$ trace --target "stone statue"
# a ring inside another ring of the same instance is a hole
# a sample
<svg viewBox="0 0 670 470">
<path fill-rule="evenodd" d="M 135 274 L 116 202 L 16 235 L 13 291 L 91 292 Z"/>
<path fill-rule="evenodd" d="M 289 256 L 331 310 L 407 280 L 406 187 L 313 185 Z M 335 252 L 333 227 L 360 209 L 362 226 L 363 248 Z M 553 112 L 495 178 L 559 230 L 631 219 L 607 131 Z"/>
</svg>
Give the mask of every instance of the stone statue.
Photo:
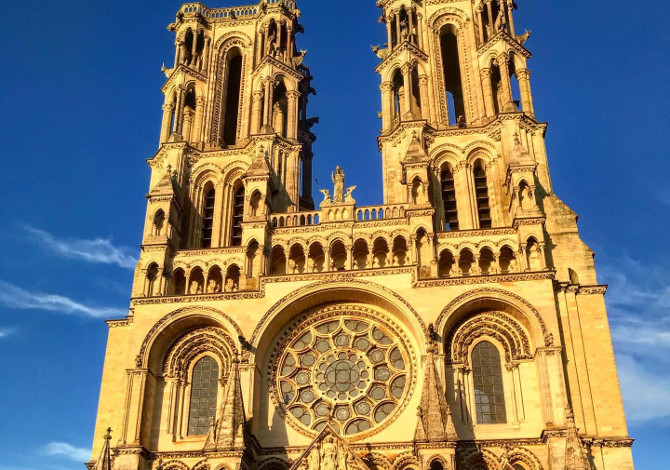
<svg viewBox="0 0 670 470">
<path fill-rule="evenodd" d="M 314 447 L 307 457 L 308 470 L 319 470 L 320 468 L 320 455 L 318 447 Z"/>
<path fill-rule="evenodd" d="M 337 446 L 334 441 L 332 436 L 330 436 L 322 443 L 321 450 L 321 461 L 320 470 L 337 470 L 337 458 L 338 450 Z"/>
<path fill-rule="evenodd" d="M 324 199 L 321 204 L 321 205 L 325 205 L 332 204 L 332 199 L 330 193 L 330 191 L 325 189 L 320 189 L 322 190 L 318 190 L 323 194 L 324 194 Z"/>
<path fill-rule="evenodd" d="M 239 289 L 237 285 L 232 278 L 227 278 L 225 284 L 225 292 L 235 292 Z"/>
<path fill-rule="evenodd" d="M 352 186 L 347 188 L 346 193 L 344 197 L 344 202 L 349 203 L 354 203 L 356 202 L 352 195 L 353 191 L 358 187 L 356 186 Z"/>
<path fill-rule="evenodd" d="M 344 202 L 344 188 L 345 174 L 341 167 L 337 165 L 335 172 L 332 173 L 331 178 L 334 184 L 334 188 L 333 203 L 340 203 Z"/>
<path fill-rule="evenodd" d="M 208 283 L 207 292 L 210 293 L 220 293 L 220 285 L 214 279 L 210 279 Z"/>
<path fill-rule="evenodd" d="M 202 294 L 202 287 L 198 281 L 194 280 L 192 280 L 190 286 L 190 293 L 193 294 Z"/>
</svg>

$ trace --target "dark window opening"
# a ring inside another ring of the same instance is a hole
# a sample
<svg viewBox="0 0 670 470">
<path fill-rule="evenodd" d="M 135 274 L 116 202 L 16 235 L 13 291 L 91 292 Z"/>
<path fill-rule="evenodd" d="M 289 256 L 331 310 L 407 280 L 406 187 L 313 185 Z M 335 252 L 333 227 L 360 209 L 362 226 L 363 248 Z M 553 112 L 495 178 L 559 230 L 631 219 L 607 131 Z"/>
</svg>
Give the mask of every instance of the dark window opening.
<svg viewBox="0 0 670 470">
<path fill-rule="evenodd" d="M 474 174 L 476 198 L 478 212 L 479 224 L 480 228 L 491 228 L 492 224 L 489 201 L 487 178 L 485 171 L 480 163 L 475 167 Z"/>
<path fill-rule="evenodd" d="M 447 168 L 441 173 L 441 180 L 442 198 L 444 207 L 445 230 L 458 230 L 459 228 L 456 195 L 454 178 L 452 172 Z"/>
<path fill-rule="evenodd" d="M 238 123 L 238 118 L 240 99 L 241 84 L 242 64 L 242 56 L 237 54 L 228 59 L 228 71 L 225 110 L 223 140 L 225 145 L 234 145 L 237 143 Z"/>
<path fill-rule="evenodd" d="M 233 216 L 232 239 L 232 246 L 242 246 L 242 227 L 244 208 L 244 198 L 245 190 L 243 185 L 235 191 L 233 205 Z"/>
<path fill-rule="evenodd" d="M 453 121 L 450 119 L 449 125 L 456 125 L 460 116 L 465 117 L 465 113 L 460 64 L 458 50 L 458 41 L 455 33 L 449 25 L 444 27 L 440 36 L 440 42 L 442 54 L 442 61 L 445 86 L 445 92 L 452 95 L 454 112 L 449 113 L 456 117 Z"/>
<path fill-rule="evenodd" d="M 203 212 L 202 235 L 202 248 L 210 248 L 212 245 L 212 238 L 215 204 L 215 189 L 212 187 L 206 190 L 203 202 Z"/>
</svg>

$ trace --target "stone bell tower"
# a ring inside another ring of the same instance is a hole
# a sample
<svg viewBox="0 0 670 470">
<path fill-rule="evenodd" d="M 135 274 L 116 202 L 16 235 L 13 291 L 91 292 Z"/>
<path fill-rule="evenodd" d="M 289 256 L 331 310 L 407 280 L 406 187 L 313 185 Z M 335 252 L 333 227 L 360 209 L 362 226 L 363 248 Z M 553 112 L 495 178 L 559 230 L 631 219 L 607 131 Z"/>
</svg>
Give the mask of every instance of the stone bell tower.
<svg viewBox="0 0 670 470">
<path fill-rule="evenodd" d="M 174 66 L 166 70 L 165 101 L 159 149 L 148 161 L 151 171 L 145 226 L 127 317 L 111 321 L 90 470 L 633 470 L 633 465 L 604 300 L 606 286 L 597 285 L 593 253 L 579 237 L 576 214 L 552 192 L 544 140 L 546 129 L 533 110 L 525 43 L 530 34 L 515 35 L 513 0 L 378 0 L 386 45 L 373 47 L 381 62 L 382 129 L 378 139 L 383 171 L 383 203 L 360 208 L 344 170 L 331 161 L 333 190 L 321 189 L 324 198 L 317 210 L 311 196 L 313 126 L 319 119 L 306 115 L 312 77 L 296 44 L 300 15 L 294 0 L 261 0 L 255 5 L 211 9 L 199 3 L 183 4 L 169 29 L 176 34 Z"/>
</svg>

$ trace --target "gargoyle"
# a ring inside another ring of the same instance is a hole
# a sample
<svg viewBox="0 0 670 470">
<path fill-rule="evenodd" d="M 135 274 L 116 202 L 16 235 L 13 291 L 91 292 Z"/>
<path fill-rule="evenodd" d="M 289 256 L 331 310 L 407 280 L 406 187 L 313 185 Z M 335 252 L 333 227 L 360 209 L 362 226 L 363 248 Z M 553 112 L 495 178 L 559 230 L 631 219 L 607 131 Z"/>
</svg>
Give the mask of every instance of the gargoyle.
<svg viewBox="0 0 670 470">
<path fill-rule="evenodd" d="M 377 55 L 377 57 L 383 60 L 387 57 L 389 53 L 389 49 L 387 48 L 382 49 L 379 45 L 376 46 L 374 45 L 371 46 L 373 52 Z"/>
<path fill-rule="evenodd" d="M 526 30 L 524 34 L 520 35 L 516 35 L 515 38 L 518 43 L 522 45 L 528 40 L 531 35 L 531 31 Z"/>
<path fill-rule="evenodd" d="M 303 62 L 307 52 L 307 50 L 301 50 L 297 55 L 293 57 L 293 63 L 294 67 L 296 67 L 300 66 Z"/>
</svg>

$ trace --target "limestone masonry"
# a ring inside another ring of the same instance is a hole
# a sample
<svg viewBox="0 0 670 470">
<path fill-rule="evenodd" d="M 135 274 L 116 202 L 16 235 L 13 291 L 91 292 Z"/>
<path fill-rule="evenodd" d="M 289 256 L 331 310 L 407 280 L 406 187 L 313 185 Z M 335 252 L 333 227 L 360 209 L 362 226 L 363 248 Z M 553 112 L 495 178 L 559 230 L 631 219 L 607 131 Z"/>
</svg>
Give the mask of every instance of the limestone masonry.
<svg viewBox="0 0 670 470">
<path fill-rule="evenodd" d="M 604 300 L 606 286 L 597 285 L 592 252 L 579 237 L 576 214 L 552 192 L 544 140 L 546 125 L 535 118 L 525 44 L 530 34 L 514 30 L 514 0 L 377 0 L 387 33 L 372 50 L 379 58 L 382 130 L 378 138 L 383 170 L 383 204 L 360 208 L 344 168 L 332 166 L 332 185 L 315 204 L 312 194 L 313 128 L 319 119 L 308 114 L 312 77 L 295 39 L 303 30 L 294 0 L 265 0 L 256 5 L 211 9 L 197 2 L 183 5 L 168 28 L 176 34 L 174 67 L 167 69 L 159 150 L 149 161 L 151 179 L 140 259 L 135 272 L 129 316 L 111 321 L 90 469 L 105 470 L 633 470 L 633 465 Z"/>
</svg>

